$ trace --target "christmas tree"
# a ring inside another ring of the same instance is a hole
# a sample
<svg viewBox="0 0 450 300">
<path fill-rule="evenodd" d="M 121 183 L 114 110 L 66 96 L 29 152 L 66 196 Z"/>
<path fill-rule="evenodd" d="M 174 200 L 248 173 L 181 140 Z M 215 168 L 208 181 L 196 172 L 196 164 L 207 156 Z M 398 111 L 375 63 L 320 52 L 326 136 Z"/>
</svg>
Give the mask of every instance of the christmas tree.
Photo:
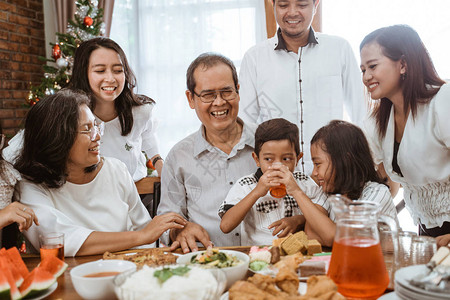
<svg viewBox="0 0 450 300">
<path fill-rule="evenodd" d="M 30 107 L 44 97 L 52 94 L 64 87 L 69 83 L 72 72 L 73 62 L 73 57 L 76 49 L 83 41 L 91 39 L 98 36 L 104 35 L 105 29 L 102 19 L 103 15 L 103 9 L 97 8 L 98 4 L 98 0 L 76 0 L 76 11 L 74 16 L 74 20 L 68 20 L 67 33 L 56 33 L 58 40 L 57 44 L 52 43 L 52 59 L 40 57 L 41 60 L 56 63 L 56 67 L 47 65 L 43 66 L 44 72 L 44 76 L 39 86 L 31 86 L 29 94 L 26 100 Z"/>
</svg>

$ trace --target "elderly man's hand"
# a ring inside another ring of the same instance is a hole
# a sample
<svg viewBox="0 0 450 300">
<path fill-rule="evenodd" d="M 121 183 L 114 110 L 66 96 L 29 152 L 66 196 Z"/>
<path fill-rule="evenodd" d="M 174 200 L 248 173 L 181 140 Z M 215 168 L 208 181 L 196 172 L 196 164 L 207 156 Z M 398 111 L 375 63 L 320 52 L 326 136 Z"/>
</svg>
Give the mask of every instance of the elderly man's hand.
<svg viewBox="0 0 450 300">
<path fill-rule="evenodd" d="M 173 251 L 179 247 L 181 247 L 183 253 L 198 251 L 197 242 L 198 241 L 203 244 L 207 248 L 212 247 L 213 245 L 207 232 L 203 227 L 197 224 L 190 222 L 188 222 L 183 229 L 172 229 L 170 232 L 170 237 L 173 242 L 170 250 Z"/>
</svg>

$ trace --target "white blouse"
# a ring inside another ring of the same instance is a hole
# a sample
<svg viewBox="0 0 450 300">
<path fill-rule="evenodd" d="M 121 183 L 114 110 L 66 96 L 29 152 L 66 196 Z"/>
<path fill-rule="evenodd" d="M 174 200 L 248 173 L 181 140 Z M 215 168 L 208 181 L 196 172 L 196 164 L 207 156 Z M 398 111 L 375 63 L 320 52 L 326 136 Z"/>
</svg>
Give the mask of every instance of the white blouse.
<svg viewBox="0 0 450 300">
<path fill-rule="evenodd" d="M 20 187 L 22 203 L 32 208 L 39 220 L 40 226 L 33 225 L 24 233 L 35 248 L 39 250 L 39 242 L 38 237 L 40 233 L 57 231 L 65 233 L 65 256 L 75 256 L 89 235 L 94 231 L 113 232 L 134 231 L 142 229 L 152 219 L 142 203 L 136 190 L 135 185 L 124 164 L 116 159 L 112 158 L 104 158 L 103 166 L 96 176 L 91 182 L 84 184 L 74 184 L 67 181 L 61 188 L 48 188 L 40 184 L 36 184 L 24 179 Z"/>
<path fill-rule="evenodd" d="M 152 117 L 152 111 L 155 104 L 146 104 L 133 107 L 133 116 L 134 120 L 131 132 L 127 136 L 122 136 L 120 123 L 118 117 L 110 121 L 105 123 L 104 135 L 100 138 L 100 152 L 102 156 L 116 158 L 124 162 L 133 178 L 135 182 L 147 176 L 146 158 L 142 152 L 143 150 L 147 155 L 149 159 L 160 152 L 157 145 L 156 136 L 154 131 L 155 127 Z M 103 122 L 102 120 L 96 117 L 97 122 Z"/>
<path fill-rule="evenodd" d="M 440 226 L 446 221 L 450 221 L 450 85 L 446 83 L 428 104 L 419 104 L 415 118 L 409 114 L 397 155 L 398 164 L 403 175 L 398 174 L 393 170 L 392 163 L 394 153 L 395 126 L 394 121 L 394 108 L 392 107 L 385 138 L 379 139 L 374 118 L 369 118 L 365 123 L 365 130 L 376 164 L 383 163 L 388 176 L 394 181 L 402 184 L 406 206 L 416 224 L 420 222 L 428 228 Z"/>
</svg>

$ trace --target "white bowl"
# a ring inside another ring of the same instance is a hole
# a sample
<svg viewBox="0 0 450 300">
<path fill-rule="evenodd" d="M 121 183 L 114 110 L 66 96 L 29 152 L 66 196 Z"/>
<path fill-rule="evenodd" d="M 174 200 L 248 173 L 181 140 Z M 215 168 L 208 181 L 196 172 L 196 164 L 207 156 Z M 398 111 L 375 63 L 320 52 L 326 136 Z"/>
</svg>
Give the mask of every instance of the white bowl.
<svg viewBox="0 0 450 300">
<path fill-rule="evenodd" d="M 73 285 L 76 291 L 82 298 L 91 300 L 92 299 L 115 299 L 113 280 L 116 275 L 101 277 L 84 277 L 84 276 L 95 273 L 104 272 L 119 272 L 121 273 L 125 271 L 136 270 L 136 266 L 133 262 L 121 260 L 99 260 L 79 265 L 73 268 L 70 272 Z"/>
<path fill-rule="evenodd" d="M 218 250 L 231 256 L 234 256 L 242 262 L 242 263 L 236 266 L 223 268 L 219 269 L 224 272 L 227 280 L 226 290 L 228 290 L 236 281 L 244 279 L 246 275 L 249 265 L 249 256 L 243 252 L 230 250 Z M 205 250 L 201 251 L 193 252 L 178 257 L 177 262 L 179 264 L 191 264 L 191 257 L 205 252 Z M 208 270 L 210 270 L 214 273 L 217 268 L 212 268 Z M 200 264 L 194 264 L 198 266 L 203 266 Z"/>
<path fill-rule="evenodd" d="M 196 269 L 214 276 L 217 284 L 210 282 L 206 284 L 204 274 L 199 285 L 182 284 L 190 279 L 175 279 L 176 284 L 172 285 L 173 281 L 171 283 L 167 282 L 169 288 L 160 286 L 154 287 L 159 282 L 149 273 L 164 268 L 174 268 L 182 266 L 180 265 L 165 265 L 167 266 L 151 267 L 144 266 L 144 268 L 138 271 L 127 271 L 116 276 L 113 281 L 116 295 L 119 300 L 163 300 L 182 299 L 205 300 L 218 300 L 225 290 L 226 278 L 224 272 L 219 269 L 214 270 L 215 272 L 210 271 L 196 266 L 190 265 L 191 270 Z M 195 273 L 195 280 L 198 279 L 199 273 Z M 173 280 L 176 276 L 172 276 L 169 280 Z"/>
</svg>

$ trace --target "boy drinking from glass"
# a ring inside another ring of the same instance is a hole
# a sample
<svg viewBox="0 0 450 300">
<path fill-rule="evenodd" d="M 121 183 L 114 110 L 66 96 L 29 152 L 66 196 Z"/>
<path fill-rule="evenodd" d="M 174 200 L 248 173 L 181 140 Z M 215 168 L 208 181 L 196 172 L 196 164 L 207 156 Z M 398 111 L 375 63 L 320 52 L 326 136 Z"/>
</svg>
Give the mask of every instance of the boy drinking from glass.
<svg viewBox="0 0 450 300">
<path fill-rule="evenodd" d="M 252 154 L 258 168 L 255 174 L 251 174 L 240 179 L 231 189 L 219 209 L 219 215 L 222 219 L 220 227 L 224 234 L 230 232 L 242 222 L 241 231 L 241 245 L 271 245 L 275 235 L 282 237 L 299 230 L 303 225 L 307 224 L 309 219 L 318 218 L 323 222 L 333 222 L 328 218 L 326 196 L 322 190 L 309 176 L 294 170 L 302 154 L 299 147 L 299 131 L 296 125 L 282 118 L 278 118 L 261 123 L 255 132 L 255 148 Z M 304 226 L 309 238 L 318 239 L 323 245 L 330 246 L 334 237 L 320 237 L 315 234 L 314 228 L 308 233 L 310 226 Z M 281 198 L 276 198 L 277 194 L 269 191 L 273 188 L 283 188 L 284 185 L 287 193 Z"/>
</svg>

